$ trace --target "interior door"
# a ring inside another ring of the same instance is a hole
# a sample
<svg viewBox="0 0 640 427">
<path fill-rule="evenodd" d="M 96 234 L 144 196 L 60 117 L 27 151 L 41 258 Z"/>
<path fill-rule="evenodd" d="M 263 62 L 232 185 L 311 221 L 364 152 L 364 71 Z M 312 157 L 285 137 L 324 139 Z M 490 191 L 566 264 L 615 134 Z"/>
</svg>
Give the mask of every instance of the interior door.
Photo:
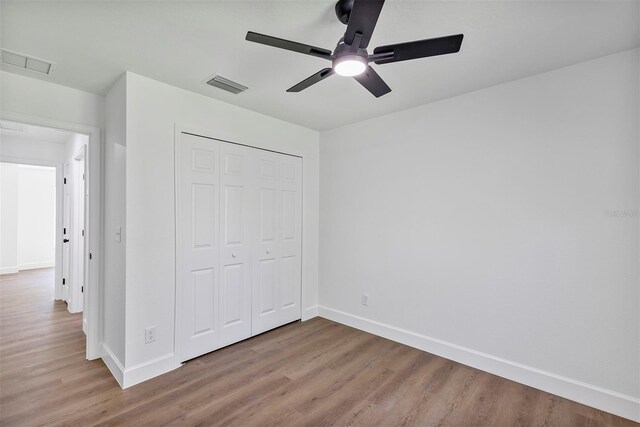
<svg viewBox="0 0 640 427">
<path fill-rule="evenodd" d="M 220 344 L 225 345 L 236 342 L 251 336 L 251 273 L 252 239 L 250 199 L 251 173 L 251 150 L 246 147 L 233 144 L 220 143 L 220 184 L 221 188 L 220 213 L 221 240 L 220 253 L 220 302 L 219 306 L 220 322 Z"/>
<path fill-rule="evenodd" d="M 85 154 L 86 146 L 81 146 L 79 155 L 74 159 L 77 163 L 77 172 L 75 182 L 76 189 L 75 194 L 77 196 L 75 201 L 76 205 L 76 209 L 74 218 L 75 232 L 75 241 L 77 245 L 74 256 L 75 272 L 76 284 L 75 282 L 76 292 L 76 311 L 84 311 L 85 261 L 85 195 Z M 86 331 L 86 321 L 85 315 L 83 312 L 83 330 Z"/>
<path fill-rule="evenodd" d="M 78 229 L 77 237 L 78 245 L 78 249 L 76 255 L 77 271 L 76 275 L 78 282 L 78 310 L 83 312 L 83 330 L 86 335 L 88 322 L 86 311 L 84 309 L 85 305 L 86 288 L 87 284 L 85 248 L 86 237 L 86 202 L 87 198 L 86 185 L 86 144 L 79 148 L 79 153 L 76 157 L 78 172 L 78 179 L 77 180 L 78 188 L 76 193 L 78 197 L 77 204 L 77 217 L 76 221 Z"/>
<path fill-rule="evenodd" d="M 254 161 L 253 168 L 255 185 L 252 197 L 252 211 L 255 216 L 257 233 L 255 233 L 252 285 L 252 336 L 276 327 L 280 324 L 279 314 L 280 284 L 280 262 L 281 219 L 282 215 L 278 157 L 276 153 L 258 150 L 253 150 Z"/>
<path fill-rule="evenodd" d="M 70 285 L 70 232 L 71 234 L 70 225 L 71 199 L 70 165 L 65 162 L 63 170 L 63 241 L 62 250 L 63 258 L 62 266 L 63 272 L 62 299 L 68 303 L 69 303 L 70 291 L 69 293 Z"/>
<path fill-rule="evenodd" d="M 282 210 L 280 223 L 281 227 L 279 256 L 281 277 L 280 282 L 279 317 L 281 325 L 301 318 L 302 252 L 302 158 L 290 156 L 281 156 L 279 165 L 281 173 L 280 178 L 280 188 L 281 196 L 280 201 Z"/>
<path fill-rule="evenodd" d="M 256 225 L 252 288 L 252 334 L 254 335 L 301 318 L 300 300 L 301 276 L 301 186 L 302 159 L 296 157 L 259 150 L 253 150 L 255 181 L 252 210 L 256 217 Z"/>
<path fill-rule="evenodd" d="M 219 141 L 183 134 L 178 148 L 179 170 L 179 188 L 177 204 L 179 211 L 180 240 L 178 253 L 181 279 L 178 291 L 181 315 L 178 321 L 180 339 L 178 351 L 182 360 L 187 360 L 214 350 L 219 347 L 219 318 L 218 313 L 219 291 L 218 287 L 219 231 Z"/>
</svg>

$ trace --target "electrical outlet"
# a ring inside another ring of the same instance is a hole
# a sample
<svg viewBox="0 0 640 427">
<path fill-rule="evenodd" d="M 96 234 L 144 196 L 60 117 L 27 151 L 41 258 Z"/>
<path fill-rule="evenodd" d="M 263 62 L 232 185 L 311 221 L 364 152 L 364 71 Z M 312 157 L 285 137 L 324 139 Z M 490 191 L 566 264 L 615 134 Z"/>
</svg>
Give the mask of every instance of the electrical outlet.
<svg viewBox="0 0 640 427">
<path fill-rule="evenodd" d="M 361 300 L 362 305 L 367 306 L 368 306 L 368 304 L 369 298 L 367 294 L 362 294 L 362 302 Z"/>
<path fill-rule="evenodd" d="M 145 329 L 145 344 L 151 343 L 156 341 L 156 330 L 155 325 L 154 327 L 150 327 Z"/>
</svg>

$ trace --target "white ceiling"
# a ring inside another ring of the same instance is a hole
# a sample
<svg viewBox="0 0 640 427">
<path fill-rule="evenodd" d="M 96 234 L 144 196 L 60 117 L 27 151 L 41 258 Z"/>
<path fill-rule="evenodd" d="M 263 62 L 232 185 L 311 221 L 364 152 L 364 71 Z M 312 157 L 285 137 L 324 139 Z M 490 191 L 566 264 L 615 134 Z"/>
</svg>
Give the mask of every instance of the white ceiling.
<svg viewBox="0 0 640 427">
<path fill-rule="evenodd" d="M 196 92 L 313 129 L 323 130 L 446 98 L 632 48 L 640 46 L 640 1 L 417 1 L 387 0 L 370 44 L 370 51 L 374 46 L 459 33 L 466 34 L 460 54 L 374 66 L 394 91 L 377 100 L 352 79 L 334 76 L 300 93 L 285 93 L 286 89 L 328 65 L 324 60 L 247 42 L 243 38 L 249 30 L 332 49 L 346 28 L 335 17 L 332 0 L 263 1 L 203 1 L 182 1 L 162 2 L 86 1 L 82 2 L 30 1 L 2 2 L 2 47 L 57 62 L 53 76 L 44 77 L 4 65 L 3 70 L 24 74 L 103 95 L 123 71 L 127 70 Z M 201 81 L 215 73 L 251 87 L 245 94 L 233 95 L 205 85 Z"/>
<path fill-rule="evenodd" d="M 0 140 L 4 137 L 18 137 L 21 139 L 25 139 L 44 142 L 50 142 L 62 144 L 67 142 L 73 133 L 66 131 L 24 124 L 4 120 L 0 120 Z"/>
</svg>

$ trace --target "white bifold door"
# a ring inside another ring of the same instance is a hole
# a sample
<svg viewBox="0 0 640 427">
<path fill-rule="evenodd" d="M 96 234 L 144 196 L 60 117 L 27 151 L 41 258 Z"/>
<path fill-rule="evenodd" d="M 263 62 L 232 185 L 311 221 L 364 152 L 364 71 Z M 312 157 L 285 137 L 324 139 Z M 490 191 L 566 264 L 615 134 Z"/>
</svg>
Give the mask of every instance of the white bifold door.
<svg viewBox="0 0 640 427">
<path fill-rule="evenodd" d="M 221 155 L 221 180 L 220 221 L 221 238 L 220 265 L 220 280 L 218 314 L 220 322 L 220 347 L 252 336 L 251 310 L 251 259 L 253 255 L 251 197 L 251 184 L 252 180 L 251 167 L 251 150 L 243 146 L 219 142 Z"/>
<path fill-rule="evenodd" d="M 219 234 L 219 201 L 220 187 L 219 164 L 219 146 L 201 138 L 184 136 L 180 142 L 177 167 L 179 175 L 177 193 L 178 241 L 177 239 L 178 277 L 177 302 L 178 300 L 177 334 L 181 340 L 181 355 L 184 360 L 212 351 L 219 347 L 219 320 L 217 315 L 218 305 L 220 239 Z"/>
<path fill-rule="evenodd" d="M 177 149 L 177 215 L 178 221 L 177 342 L 180 359 L 187 360 L 301 318 L 301 266 L 302 158 L 187 134 L 181 134 Z"/>
<path fill-rule="evenodd" d="M 301 159 L 267 151 L 253 150 L 254 165 L 251 204 L 256 230 L 254 234 L 252 268 L 252 331 L 254 335 L 301 318 L 300 302 L 301 294 Z"/>
</svg>

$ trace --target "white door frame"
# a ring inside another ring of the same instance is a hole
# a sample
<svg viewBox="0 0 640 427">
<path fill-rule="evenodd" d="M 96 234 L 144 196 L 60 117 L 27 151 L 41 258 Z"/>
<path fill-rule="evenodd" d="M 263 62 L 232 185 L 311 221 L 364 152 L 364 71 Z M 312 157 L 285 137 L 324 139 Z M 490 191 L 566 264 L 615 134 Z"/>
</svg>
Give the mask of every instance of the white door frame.
<svg viewBox="0 0 640 427">
<path fill-rule="evenodd" d="M 103 318 L 101 302 L 103 298 L 102 267 L 101 259 L 104 228 L 101 210 L 103 193 L 102 188 L 102 170 L 101 165 L 102 151 L 101 128 L 6 111 L 0 111 L 0 119 L 32 125 L 45 127 L 87 135 L 89 139 L 87 146 L 88 172 L 85 183 L 88 189 L 88 198 L 85 228 L 85 243 L 86 274 L 88 278 L 86 292 L 88 328 L 86 332 L 86 359 L 91 360 L 101 357 L 102 328 Z M 45 164 L 46 162 L 30 159 L 19 159 L 2 155 L 1 160 L 5 162 L 61 167 L 57 164 Z M 56 269 L 61 271 L 61 257 L 56 256 Z M 61 242 L 61 230 L 57 230 L 56 234 Z"/>
<path fill-rule="evenodd" d="M 62 239 L 60 244 L 62 253 L 61 264 L 62 283 L 60 286 L 60 299 L 64 300 L 67 304 L 69 310 L 69 288 L 71 285 L 71 241 L 70 237 L 71 229 L 71 202 L 72 198 L 70 190 L 70 184 L 71 180 L 70 175 L 71 168 L 69 163 L 66 159 L 61 167 L 63 180 L 61 189 L 62 193 L 62 204 L 61 208 L 62 212 Z M 57 242 L 57 248 L 59 242 Z"/>
<path fill-rule="evenodd" d="M 304 156 L 264 148 L 253 145 L 236 142 L 222 136 L 215 136 L 213 131 L 182 124 L 174 123 L 174 205 L 175 221 L 174 225 L 175 237 L 175 258 L 176 262 L 175 273 L 174 336 L 174 358 L 180 365 L 184 359 L 182 358 L 183 352 L 181 344 L 181 317 L 182 313 L 181 306 L 181 274 L 182 270 L 181 237 L 180 229 L 181 225 L 180 204 L 180 195 L 179 191 L 180 181 L 180 137 L 182 133 L 188 133 L 193 135 L 228 143 L 239 145 L 261 150 L 269 151 L 301 158 L 304 166 Z M 300 305 L 302 320 L 304 320 L 304 311 L 302 303 L 304 296 L 304 286 L 301 286 L 300 299 Z M 301 223 L 301 245 L 304 238 L 303 229 Z M 301 284 L 304 283 L 303 278 L 303 273 L 301 268 Z M 301 221 L 304 222 L 304 216 Z"/>
<path fill-rule="evenodd" d="M 72 202 L 71 229 L 73 232 L 71 243 L 72 252 L 71 261 L 71 278 L 72 302 L 73 312 L 83 312 L 83 331 L 86 331 L 86 327 L 88 322 L 87 315 L 88 313 L 84 310 L 86 294 L 83 293 L 82 289 L 88 278 L 86 274 L 86 265 L 88 261 L 84 247 L 84 242 L 85 238 L 83 234 L 85 227 L 86 220 L 87 196 L 85 181 L 85 171 L 88 174 L 85 161 L 86 145 L 81 145 L 72 155 L 70 161 L 74 166 L 70 168 L 73 173 L 71 180 Z M 82 167 L 78 168 L 75 162 L 81 163 Z"/>
</svg>

